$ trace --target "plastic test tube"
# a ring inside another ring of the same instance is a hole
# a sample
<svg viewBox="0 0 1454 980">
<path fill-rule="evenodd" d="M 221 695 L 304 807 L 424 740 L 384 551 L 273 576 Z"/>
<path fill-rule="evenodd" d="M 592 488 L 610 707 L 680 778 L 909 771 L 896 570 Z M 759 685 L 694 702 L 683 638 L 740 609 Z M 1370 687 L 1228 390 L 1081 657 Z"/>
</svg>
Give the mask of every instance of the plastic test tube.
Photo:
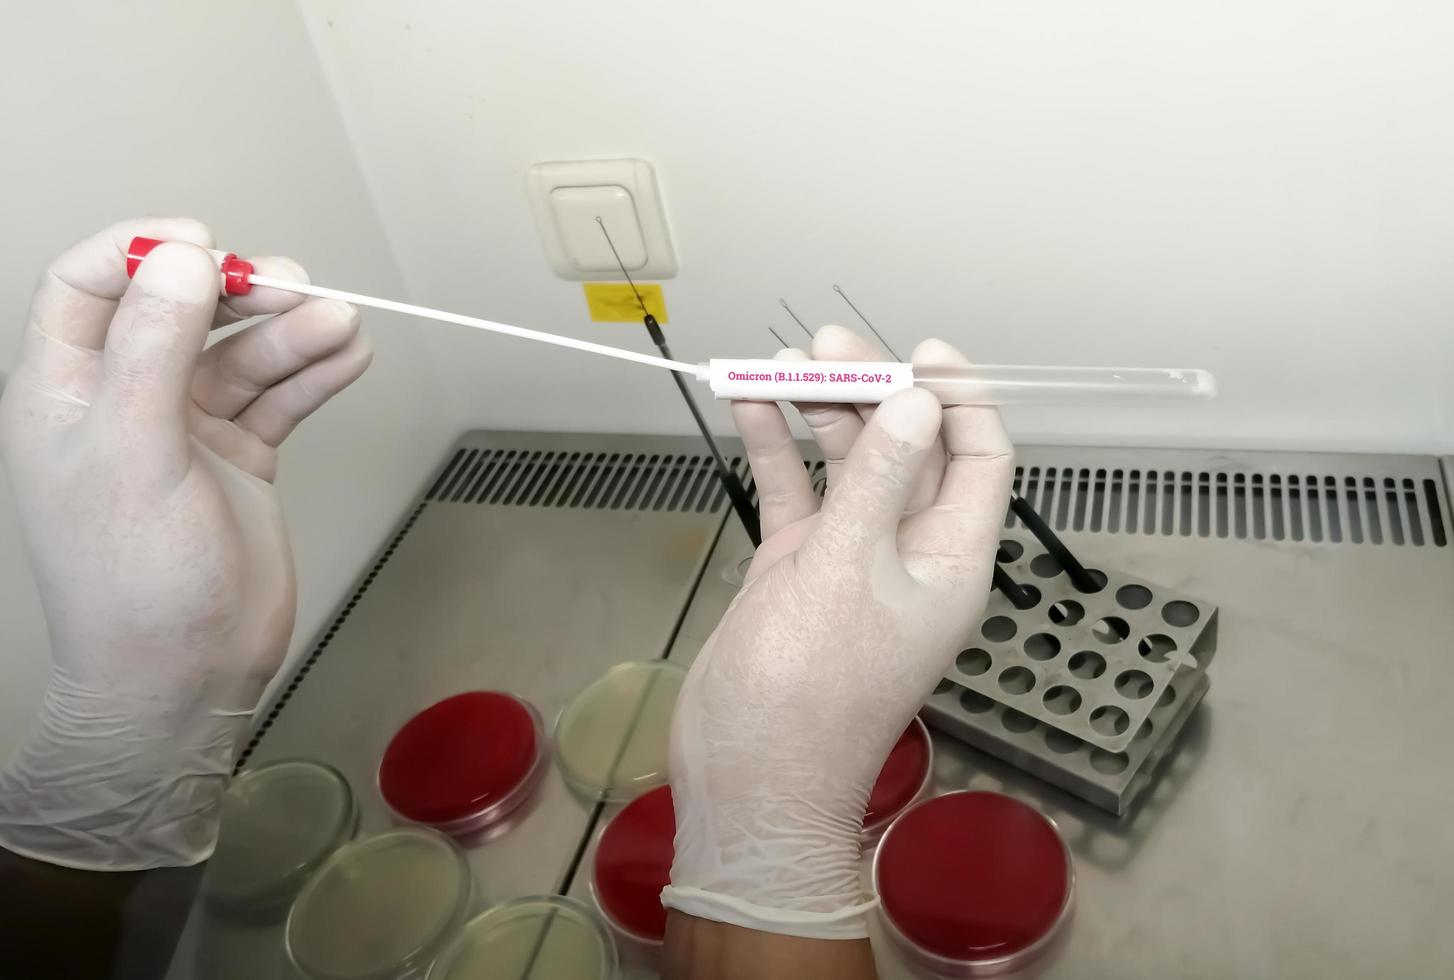
<svg viewBox="0 0 1454 980">
<path fill-rule="evenodd" d="M 766 359 L 713 359 L 703 364 L 684 362 L 421 306 L 326 287 L 256 275 L 251 264 L 231 253 L 212 250 L 221 274 L 221 293 L 242 296 L 256 285 L 342 300 L 359 305 L 452 323 L 684 373 L 709 384 L 715 398 L 766 401 L 878 403 L 898 391 L 917 385 L 937 395 L 944 404 L 978 404 L 1113 405 L 1155 400 L 1198 400 L 1212 397 L 1217 389 L 1211 373 L 1198 369 L 978 365 L 967 367 L 916 366 L 900 362 L 789 362 Z M 127 251 L 127 271 L 130 276 L 160 240 L 137 237 Z"/>
<path fill-rule="evenodd" d="M 1213 397 L 1217 386 L 1211 373 L 1198 369 L 1128 368 L 981 365 L 969 367 L 916 366 L 899 362 L 799 362 L 713 359 L 699 371 L 699 379 L 708 381 L 716 397 L 752 400 L 876 403 L 907 387 L 921 387 L 938 396 L 944 404 L 1004 405 L 1009 404 L 1090 405 L 1135 402 L 1148 398 L 1192 399 Z"/>
</svg>

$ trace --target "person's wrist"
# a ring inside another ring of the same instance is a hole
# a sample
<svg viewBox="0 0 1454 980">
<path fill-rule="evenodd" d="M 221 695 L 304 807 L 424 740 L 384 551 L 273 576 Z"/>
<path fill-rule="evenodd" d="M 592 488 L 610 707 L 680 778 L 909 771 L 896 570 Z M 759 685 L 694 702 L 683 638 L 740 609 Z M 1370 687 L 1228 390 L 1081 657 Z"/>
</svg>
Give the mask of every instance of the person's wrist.
<svg viewBox="0 0 1454 980">
<path fill-rule="evenodd" d="M 670 885 L 663 893 L 663 904 L 692 916 L 768 932 L 812 938 L 860 938 L 866 935 L 866 913 L 873 903 L 860 886 L 860 831 L 863 803 L 834 807 L 811 806 L 794 797 L 774 804 L 755 803 L 747 812 L 735 813 L 730 806 L 709 811 L 674 784 L 674 795 L 684 800 L 677 806 L 678 834 Z"/>
</svg>

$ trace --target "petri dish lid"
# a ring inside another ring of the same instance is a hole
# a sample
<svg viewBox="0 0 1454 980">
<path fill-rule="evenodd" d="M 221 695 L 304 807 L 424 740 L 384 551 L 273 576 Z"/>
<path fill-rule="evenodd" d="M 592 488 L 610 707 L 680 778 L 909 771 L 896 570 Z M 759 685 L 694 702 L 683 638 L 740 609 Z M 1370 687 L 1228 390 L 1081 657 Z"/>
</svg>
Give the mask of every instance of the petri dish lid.
<svg viewBox="0 0 1454 980">
<path fill-rule="evenodd" d="M 393 736 L 383 755 L 378 772 L 379 792 L 389 807 L 402 818 L 448 831 L 473 830 L 502 818 L 517 807 L 533 787 L 544 757 L 543 730 L 535 708 L 514 695 L 493 691 L 472 691 L 446 698 L 415 715 Z"/>
<path fill-rule="evenodd" d="M 897 741 L 886 760 L 870 793 L 863 823 L 864 831 L 870 833 L 880 831 L 907 807 L 918 799 L 928 788 L 932 774 L 932 744 L 926 727 L 921 719 L 916 716 Z"/>
<path fill-rule="evenodd" d="M 286 945 L 289 958 L 302 975 L 313 980 L 378 980 L 408 976 L 424 969 L 459 928 L 471 897 L 472 879 L 463 855 L 447 836 L 428 828 L 411 826 L 364 838 L 341 847 L 302 889 L 291 910 L 286 927 Z"/>
<path fill-rule="evenodd" d="M 428 980 L 519 980 L 525 976 L 568 980 L 613 980 L 620 965 L 612 936 L 586 905 L 562 896 L 521 897 L 490 909 L 474 918 L 428 972 Z"/>
<path fill-rule="evenodd" d="M 207 867 L 205 895 L 210 905 L 231 913 L 282 913 L 306 880 L 337 848 L 352 838 L 358 825 L 358 807 L 347 780 L 334 767 L 308 760 L 281 760 L 246 771 L 234 780 L 222 797 L 219 839 Z"/>
<path fill-rule="evenodd" d="M 656 945 L 663 942 L 667 915 L 659 896 L 668 883 L 674 852 L 675 819 L 670 787 L 662 786 L 643 794 L 620 811 L 605 828 L 597 845 L 592 883 L 593 893 L 605 917 L 628 937 Z"/>
<path fill-rule="evenodd" d="M 574 789 L 588 797 L 621 802 L 666 782 L 670 720 L 686 670 L 682 666 L 658 660 L 617 664 L 579 693 L 564 709 L 556 724 L 554 742 L 562 773 Z"/>
<path fill-rule="evenodd" d="M 944 968 L 973 964 L 991 972 L 1019 969 L 1041 953 L 1068 918 L 1075 878 L 1069 852 L 1054 824 L 1034 808 L 1002 794 L 964 790 L 921 802 L 902 814 L 887 831 L 875 855 L 873 874 L 884 920 L 894 938 L 924 958 Z"/>
</svg>

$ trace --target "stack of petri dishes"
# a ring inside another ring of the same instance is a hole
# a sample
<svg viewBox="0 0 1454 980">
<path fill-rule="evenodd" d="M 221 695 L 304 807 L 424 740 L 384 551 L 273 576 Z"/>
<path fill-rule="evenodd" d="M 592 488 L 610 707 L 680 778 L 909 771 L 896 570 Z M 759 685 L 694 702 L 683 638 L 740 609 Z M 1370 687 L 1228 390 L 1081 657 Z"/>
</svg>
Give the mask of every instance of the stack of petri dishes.
<svg viewBox="0 0 1454 980">
<path fill-rule="evenodd" d="M 919 802 L 894 821 L 879 843 L 873 865 L 873 882 L 886 932 L 916 968 L 937 977 L 981 977 L 1021 970 L 1049 952 L 1071 915 L 1075 871 L 1068 849 L 1053 822 L 1032 807 L 999 793 L 962 791 Z"/>
<path fill-rule="evenodd" d="M 261 921 L 280 919 L 309 876 L 356 833 L 359 817 L 357 804 L 347 780 L 333 767 L 307 760 L 281 760 L 245 772 L 234 780 L 222 798 L 220 834 L 215 851 L 208 864 L 203 893 L 209 908 L 226 915 Z"/>
<path fill-rule="evenodd" d="M 287 954 L 298 972 L 309 980 L 410 980 L 421 977 L 457 932 L 466 915 L 473 891 L 471 874 L 461 851 L 446 835 L 424 827 L 410 827 L 362 838 L 339 849 L 301 890 L 288 917 L 285 939 Z"/>
<path fill-rule="evenodd" d="M 547 756 L 543 727 L 538 713 L 529 703 L 513 695 L 494 691 L 472 691 L 446 698 L 415 715 L 398 730 L 384 752 L 377 774 L 380 795 L 397 818 L 459 836 L 501 826 L 524 803 L 541 779 Z"/>
</svg>

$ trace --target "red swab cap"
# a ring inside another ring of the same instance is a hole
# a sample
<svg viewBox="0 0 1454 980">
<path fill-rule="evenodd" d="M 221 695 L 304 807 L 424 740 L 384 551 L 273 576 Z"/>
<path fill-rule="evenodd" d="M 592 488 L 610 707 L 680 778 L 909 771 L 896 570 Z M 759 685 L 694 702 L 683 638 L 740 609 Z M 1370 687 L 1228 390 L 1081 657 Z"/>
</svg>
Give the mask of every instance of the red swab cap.
<svg viewBox="0 0 1454 980">
<path fill-rule="evenodd" d="M 222 276 L 221 295 L 245 295 L 253 289 L 250 277 L 254 271 L 254 265 L 239 258 L 235 254 L 208 249 L 209 253 L 215 258 Z M 138 236 L 133 238 L 128 247 L 126 255 L 126 269 L 128 277 L 134 277 L 144 257 L 163 242 L 157 239 Z"/>
</svg>

